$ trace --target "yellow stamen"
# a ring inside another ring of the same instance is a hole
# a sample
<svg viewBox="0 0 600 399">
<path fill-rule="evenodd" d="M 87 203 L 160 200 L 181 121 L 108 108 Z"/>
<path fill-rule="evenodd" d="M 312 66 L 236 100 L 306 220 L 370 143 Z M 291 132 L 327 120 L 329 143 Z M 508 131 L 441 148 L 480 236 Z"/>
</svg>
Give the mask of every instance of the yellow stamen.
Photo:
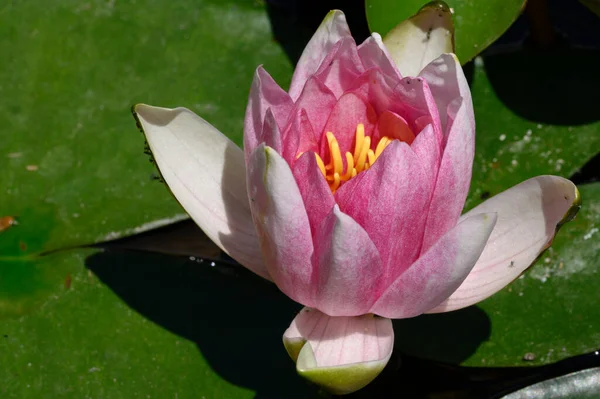
<svg viewBox="0 0 600 399">
<path fill-rule="evenodd" d="M 354 162 L 356 163 L 360 154 L 360 152 L 362 148 L 364 139 L 365 139 L 364 126 L 363 124 L 358 124 L 357 127 L 356 131 L 355 148 L 353 156 Z"/>
<path fill-rule="evenodd" d="M 376 148 L 375 153 L 375 157 L 377 158 L 383 151 L 390 141 L 387 137 L 382 137 L 379 142 Z"/>
<path fill-rule="evenodd" d="M 375 155 L 373 151 L 374 150 L 369 149 L 367 152 L 368 162 L 369 165 L 372 165 L 375 161 Z"/>
<path fill-rule="evenodd" d="M 345 175 L 341 176 L 341 180 L 345 181 L 349 180 L 352 176 L 353 170 L 355 170 L 354 167 L 354 162 L 352 153 L 348 152 L 346 152 L 346 170 Z"/>
<path fill-rule="evenodd" d="M 343 158 L 339 143 L 332 132 L 327 132 L 326 137 L 328 144 L 330 162 L 326 166 L 321 157 L 315 153 L 317 164 L 321 172 L 325 178 L 332 192 L 334 192 L 345 182 L 356 176 L 357 174 L 369 169 L 374 163 L 384 150 L 393 140 L 388 137 L 384 136 L 377 143 L 375 150 L 371 149 L 371 136 L 365 136 L 365 129 L 363 124 L 358 124 L 356 130 L 354 147 L 353 151 L 347 151 Z M 345 157 L 345 166 L 343 161 Z"/>
<path fill-rule="evenodd" d="M 356 162 L 356 168 L 358 172 L 360 172 L 364 170 L 364 165 L 367 157 L 367 153 L 370 148 L 370 142 L 371 138 L 368 136 L 364 138 L 363 146 L 361 149 L 360 154 L 357 161 Z"/>
<path fill-rule="evenodd" d="M 333 193 L 334 192 L 335 192 L 340 185 L 341 184 L 340 175 L 337 173 L 334 174 L 334 179 L 333 183 L 330 187 Z"/>
</svg>

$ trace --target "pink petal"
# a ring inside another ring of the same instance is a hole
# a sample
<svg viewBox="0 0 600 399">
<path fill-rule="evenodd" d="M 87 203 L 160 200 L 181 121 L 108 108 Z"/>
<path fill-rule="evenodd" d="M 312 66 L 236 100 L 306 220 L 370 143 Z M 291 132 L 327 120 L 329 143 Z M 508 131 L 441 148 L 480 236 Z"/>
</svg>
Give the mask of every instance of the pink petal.
<svg viewBox="0 0 600 399">
<path fill-rule="evenodd" d="M 367 313 L 376 298 L 373 293 L 377 292 L 382 272 L 381 260 L 377 249 L 364 229 L 350 217 L 340 211 L 336 204 L 332 211 L 322 224 L 314 240 L 315 244 L 316 262 L 315 306 L 323 312 L 331 316 L 357 316 Z"/>
<path fill-rule="evenodd" d="M 328 118 L 330 113 L 337 101 L 335 96 L 325 85 L 315 77 L 310 77 L 306 83 L 299 98 L 294 105 L 296 110 L 304 109 L 312 126 L 313 131 L 320 135 Z"/>
<path fill-rule="evenodd" d="M 257 147 L 248 160 L 247 183 L 252 213 L 262 252 L 268 270 L 273 280 L 284 293 L 296 301 L 305 304 L 310 304 L 313 246 L 308 217 L 297 185 L 286 161 L 274 150 L 262 144 Z"/>
<path fill-rule="evenodd" d="M 393 86 L 388 85 L 388 80 L 381 70 L 376 68 L 373 68 L 366 71 L 352 83 L 353 84 L 347 93 L 352 93 L 358 96 L 373 107 L 377 114 L 381 114 L 383 112 L 392 108 L 394 104 L 398 99 L 394 96 L 394 92 L 392 88 L 396 86 L 399 82 L 395 82 Z"/>
<path fill-rule="evenodd" d="M 454 54 L 443 54 L 431 62 L 418 75 L 426 80 L 436 102 L 439 111 L 443 131 L 448 134 L 447 125 L 447 109 L 449 104 L 457 98 L 462 97 L 469 115 L 474 115 L 470 90 L 462 69 L 458 60 Z M 473 131 L 475 122 L 473 117 L 471 122 Z"/>
<path fill-rule="evenodd" d="M 366 136 L 371 136 L 373 132 L 377 119 L 377 115 L 371 106 L 356 95 L 352 93 L 348 93 L 341 97 L 333 109 L 322 133 L 332 132 L 338 141 L 341 153 L 345 163 L 344 153 L 349 151 L 353 154 L 356 130 L 358 124 L 363 123 Z M 326 155 L 323 159 L 325 163 L 329 162 L 329 151 L 324 151 L 327 146 L 327 141 L 323 136 L 321 139 L 321 154 Z"/>
<path fill-rule="evenodd" d="M 416 316 L 438 305 L 457 289 L 467 276 L 480 256 L 496 222 L 496 215 L 492 213 L 474 215 L 464 220 L 454 228 L 448 232 L 388 287 L 374 305 L 371 312 L 388 318 L 404 318 Z"/>
<path fill-rule="evenodd" d="M 243 151 L 206 121 L 185 108 L 168 109 L 139 104 L 135 108 L 135 115 L 143 130 L 162 176 L 177 199 L 191 217 L 215 244 L 241 264 L 266 279 L 270 278 L 258 247 L 258 239 L 252 220 L 244 178 L 246 169 Z"/>
<path fill-rule="evenodd" d="M 298 98 L 307 80 L 317 71 L 326 55 L 330 52 L 331 48 L 340 40 L 347 37 L 351 37 L 350 31 L 346 22 L 345 16 L 340 10 L 334 10 L 327 15 L 305 48 L 302 55 L 297 63 L 290 87 L 289 94 L 295 102 Z"/>
<path fill-rule="evenodd" d="M 393 89 L 397 98 L 389 109 L 402 116 L 408 121 L 413 121 L 413 123 L 420 120 L 424 117 L 431 118 L 429 123 L 433 125 L 437 140 L 441 147 L 443 136 L 443 131 L 437 106 L 433 95 L 430 90 L 428 83 L 423 79 L 419 77 L 415 78 L 408 77 L 401 80 L 399 84 Z M 410 128 L 417 134 L 420 130 L 418 124 L 413 124 Z"/>
<path fill-rule="evenodd" d="M 295 163 L 293 169 L 293 173 L 300 191 L 309 220 L 313 238 L 320 228 L 324 220 L 332 211 L 335 201 L 331 190 L 317 164 L 314 152 L 305 152 Z"/>
<path fill-rule="evenodd" d="M 318 141 L 315 135 L 307 114 L 304 108 L 302 108 L 290 119 L 292 119 L 285 134 L 285 138 L 282 144 L 283 148 L 281 153 L 289 165 L 294 165 L 298 156 L 308 151 L 318 153 L 319 149 Z"/>
<path fill-rule="evenodd" d="M 429 312 L 433 313 L 449 311 L 462 308 L 478 302 L 496 293 L 516 278 L 533 263 L 538 256 L 550 245 L 559 226 L 572 218 L 580 207 L 580 198 L 576 186 L 570 181 L 558 176 L 538 176 L 511 188 L 489 199 L 462 216 L 461 220 L 483 212 L 496 212 L 498 216 L 497 224 L 481 256 L 471 273 L 458 289 L 444 302 Z"/>
<path fill-rule="evenodd" d="M 371 36 L 364 41 L 358 48 L 358 52 L 363 64 L 365 70 L 373 68 L 381 70 L 386 77 L 389 85 L 395 85 L 402 77 L 396 65 L 392 59 L 383 42 L 381 37 L 378 33 L 374 32 Z"/>
<path fill-rule="evenodd" d="M 290 114 L 293 109 L 293 102 L 287 93 L 282 89 L 278 85 L 266 71 L 260 65 L 256 70 L 250 92 L 248 104 L 246 110 L 244 125 L 244 150 L 246 159 L 261 142 L 264 121 L 267 109 L 271 109 L 275 120 L 280 128 L 284 127 Z"/>
<path fill-rule="evenodd" d="M 260 142 L 272 148 L 279 153 L 283 152 L 282 151 L 282 138 L 278 126 L 271 108 L 266 111 Z"/>
<path fill-rule="evenodd" d="M 357 78 L 365 71 L 358 53 L 356 45 L 352 37 L 342 38 L 332 49 L 323 61 L 321 65 L 314 75 L 330 89 L 337 99 L 352 86 Z"/>
<path fill-rule="evenodd" d="M 441 160 L 440 149 L 437 142 L 432 124 L 425 127 L 417 136 L 411 146 L 411 148 L 418 157 L 429 182 L 431 187 L 434 187 L 438 172 L 439 167 Z"/>
<path fill-rule="evenodd" d="M 442 158 L 428 214 L 427 225 L 424 235 L 422 253 L 426 251 L 447 231 L 455 225 L 462 211 L 469 190 L 474 156 L 475 134 L 472 123 L 472 114 L 469 114 L 471 108 L 459 98 L 448 107 L 460 106 L 457 111 L 451 113 L 448 138 Z"/>
<path fill-rule="evenodd" d="M 392 355 L 394 336 L 391 320 L 367 315 L 355 317 L 331 317 L 313 309 L 304 308 L 296 317 L 284 334 L 283 341 L 292 359 L 296 361 L 299 374 L 335 394 L 345 394 L 353 392 L 367 385 L 382 371 Z"/>
<path fill-rule="evenodd" d="M 415 136 L 405 119 L 397 114 L 390 111 L 386 111 L 379 116 L 375 137 L 375 141 L 378 141 L 381 137 L 386 136 L 392 139 L 397 139 L 410 145 L 415 140 Z"/>
<path fill-rule="evenodd" d="M 385 270 L 384 285 L 389 284 L 410 265 L 414 262 L 419 255 L 421 240 L 425 224 L 427 206 L 431 193 L 431 186 L 420 162 L 407 144 L 394 140 L 367 171 L 361 173 L 341 186 L 336 192 L 335 197 L 342 211 L 354 219 L 368 232 L 369 236 L 379 251 Z"/>
</svg>

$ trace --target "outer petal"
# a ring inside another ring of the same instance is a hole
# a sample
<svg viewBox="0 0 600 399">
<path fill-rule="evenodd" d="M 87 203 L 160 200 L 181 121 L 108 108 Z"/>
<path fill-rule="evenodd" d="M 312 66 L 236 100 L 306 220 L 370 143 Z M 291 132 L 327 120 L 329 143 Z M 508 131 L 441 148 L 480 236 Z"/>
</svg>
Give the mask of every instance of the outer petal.
<svg viewBox="0 0 600 399">
<path fill-rule="evenodd" d="M 347 182 L 336 191 L 335 196 L 341 210 L 359 223 L 368 233 L 370 238 L 377 247 L 384 265 L 386 286 L 417 259 L 420 250 L 421 238 L 424 231 L 427 207 L 431 192 L 430 181 L 418 158 L 407 144 L 394 140 L 383 152 L 371 167 Z"/>
<path fill-rule="evenodd" d="M 464 205 L 470 184 L 474 154 L 475 138 L 472 121 L 473 115 L 469 113 L 469 108 L 460 98 L 453 102 L 450 108 L 461 107 L 450 113 L 451 119 L 450 132 L 448 136 L 437 177 L 432 199 L 428 212 L 427 225 L 423 239 L 422 253 L 428 250 L 442 235 L 456 224 Z"/>
<path fill-rule="evenodd" d="M 454 52 L 453 34 L 454 30 L 450 10 L 446 5 L 439 2 L 432 2 L 424 6 L 417 14 L 401 23 L 389 32 L 384 39 L 384 43 L 403 76 L 417 76 L 423 67 L 443 53 Z"/>
<path fill-rule="evenodd" d="M 382 273 L 382 263 L 377 249 L 364 229 L 350 217 L 339 210 L 339 206 L 335 205 L 332 211 L 322 224 L 319 232 L 315 237 L 316 268 L 315 295 L 315 306 L 323 312 L 331 316 L 357 316 L 367 313 L 375 300 L 375 296 Z"/>
<path fill-rule="evenodd" d="M 299 97 L 308 78 L 315 73 L 320 66 L 322 61 L 336 43 L 343 38 L 352 36 L 346 21 L 345 15 L 339 10 L 332 10 L 325 18 L 305 48 L 302 55 L 297 63 L 290 87 L 289 94 L 294 101 Z"/>
<path fill-rule="evenodd" d="M 397 67 L 384 44 L 381 37 L 378 33 L 374 32 L 371 36 L 364 41 L 358 48 L 358 52 L 363 64 L 365 70 L 375 68 L 381 70 L 388 80 L 388 85 L 393 87 L 402 77 Z"/>
<path fill-rule="evenodd" d="M 330 317 L 316 310 L 304 308 L 296 317 L 284 334 L 283 340 L 289 354 L 296 363 L 299 374 L 335 394 L 347 394 L 362 388 L 372 381 L 383 369 L 391 357 L 394 338 L 391 320 L 370 315 L 354 317 Z"/>
<path fill-rule="evenodd" d="M 435 313 L 449 311 L 462 308 L 478 302 L 494 294 L 516 278 L 533 263 L 540 253 L 550 246 L 557 229 L 564 223 L 572 219 L 580 207 L 581 201 L 578 190 L 572 182 L 557 176 L 540 176 L 528 180 L 491 198 L 462 216 L 461 220 L 479 213 L 494 211 L 498 213 L 498 222 L 481 256 L 471 273 L 458 289 L 445 301 L 429 313 Z"/>
<path fill-rule="evenodd" d="M 335 203 L 333 195 L 317 164 L 315 156 L 313 152 L 307 152 L 300 157 L 295 163 L 293 167 L 293 173 L 301 193 L 310 224 L 313 238 L 319 230 L 324 220 L 331 212 Z"/>
<path fill-rule="evenodd" d="M 262 277 L 269 279 L 258 245 L 258 240 L 252 220 L 244 178 L 245 174 L 245 165 L 243 152 L 235 144 L 204 120 L 185 108 L 168 109 L 139 104 L 134 107 L 134 115 L 144 132 L 156 163 L 164 179 L 177 199 L 192 218 L 213 242 L 237 261 Z"/>
<path fill-rule="evenodd" d="M 312 265 L 311 261 L 313 247 L 309 221 L 300 192 L 287 162 L 271 148 L 261 143 L 250 156 L 248 164 L 247 183 L 252 213 L 259 239 L 261 249 L 270 275 L 279 288 L 288 296 L 300 303 L 311 306 L 311 287 Z"/>
<path fill-rule="evenodd" d="M 260 65 L 255 73 L 253 82 L 250 91 L 248 104 L 246 110 L 244 125 L 244 149 L 246 160 L 252 151 L 262 142 L 263 124 L 268 109 L 270 109 L 277 124 L 280 129 L 284 129 L 288 118 L 294 107 L 292 100 L 289 96 Z"/>
<path fill-rule="evenodd" d="M 472 215 L 447 233 L 406 271 L 391 284 L 374 305 L 371 312 L 388 318 L 403 318 L 416 316 L 436 306 L 450 295 L 465 279 L 481 254 L 496 222 L 496 215 L 492 213 Z"/>
<path fill-rule="evenodd" d="M 470 90 L 469 86 L 459 62 L 457 58 L 454 54 L 443 54 L 431 62 L 418 75 L 427 81 L 438 108 L 443 131 L 447 134 L 447 117 L 448 105 L 457 98 L 462 97 L 468 114 L 474 115 Z M 471 122 L 474 130 L 474 117 Z"/>
</svg>

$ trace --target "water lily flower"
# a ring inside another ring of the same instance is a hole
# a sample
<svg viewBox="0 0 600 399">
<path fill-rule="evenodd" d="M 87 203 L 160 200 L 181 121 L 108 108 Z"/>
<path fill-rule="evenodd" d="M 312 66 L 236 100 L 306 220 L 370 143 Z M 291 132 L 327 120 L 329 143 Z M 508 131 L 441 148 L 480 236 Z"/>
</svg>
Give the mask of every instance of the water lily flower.
<svg viewBox="0 0 600 399">
<path fill-rule="evenodd" d="M 393 351 L 392 319 L 460 309 L 485 299 L 519 276 L 550 244 L 559 225 L 572 217 L 579 204 L 578 189 L 568 180 L 555 176 L 537 176 L 495 196 L 461 216 L 472 176 L 475 124 L 469 87 L 452 49 L 448 10 L 429 7 L 385 40 L 394 51 L 394 57 L 376 32 L 358 47 L 352 38 L 343 13 L 334 10 L 325 19 L 300 57 L 288 92 L 282 89 L 261 66 L 255 72 L 246 113 L 243 151 L 204 119 L 184 108 L 169 109 L 137 104 L 134 110 L 164 180 L 189 215 L 220 248 L 251 271 L 274 282 L 286 295 L 304 306 L 283 336 L 285 345 L 300 374 L 336 393 L 349 393 L 366 385 L 383 369 Z M 422 29 L 427 20 L 433 29 Z"/>
</svg>

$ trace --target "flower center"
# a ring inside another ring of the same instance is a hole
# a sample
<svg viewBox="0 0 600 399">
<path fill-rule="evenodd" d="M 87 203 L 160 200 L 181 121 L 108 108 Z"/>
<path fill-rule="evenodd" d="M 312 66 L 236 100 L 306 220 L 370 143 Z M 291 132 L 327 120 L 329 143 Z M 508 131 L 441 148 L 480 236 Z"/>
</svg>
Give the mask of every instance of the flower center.
<svg viewBox="0 0 600 399">
<path fill-rule="evenodd" d="M 382 137 L 377 144 L 374 151 L 371 148 L 371 137 L 365 135 L 363 123 L 357 125 L 355 139 L 354 152 L 345 152 L 346 163 L 346 167 L 344 172 L 344 165 L 338 141 L 332 132 L 327 132 L 326 136 L 328 143 L 330 161 L 326 166 L 321 157 L 315 153 L 317 163 L 330 188 L 333 193 L 339 188 L 342 183 L 348 181 L 359 173 L 368 169 L 377 159 L 386 147 L 391 143 L 392 139 L 386 136 Z"/>
</svg>

